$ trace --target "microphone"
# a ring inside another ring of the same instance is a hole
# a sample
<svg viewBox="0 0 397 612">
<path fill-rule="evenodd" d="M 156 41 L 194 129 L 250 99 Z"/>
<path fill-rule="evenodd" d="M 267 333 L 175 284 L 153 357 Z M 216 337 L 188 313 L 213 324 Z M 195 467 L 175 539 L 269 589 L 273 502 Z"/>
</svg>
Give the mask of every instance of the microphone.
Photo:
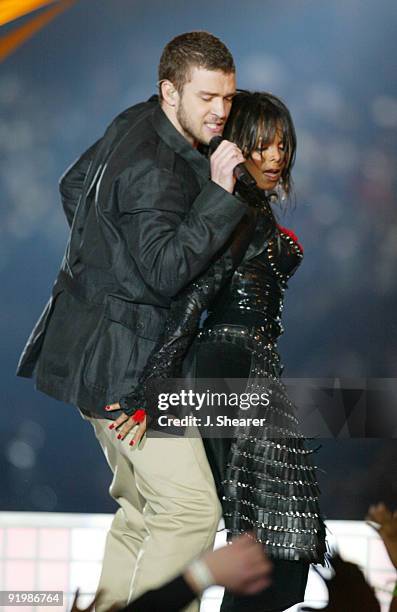
<svg viewBox="0 0 397 612">
<path fill-rule="evenodd" d="M 237 181 L 241 183 L 247 187 L 251 187 L 256 186 L 256 181 L 245 167 L 244 163 L 239 163 L 234 167 L 233 173 Z M 209 155 L 213 154 L 223 140 L 223 136 L 214 136 L 209 143 Z"/>
</svg>

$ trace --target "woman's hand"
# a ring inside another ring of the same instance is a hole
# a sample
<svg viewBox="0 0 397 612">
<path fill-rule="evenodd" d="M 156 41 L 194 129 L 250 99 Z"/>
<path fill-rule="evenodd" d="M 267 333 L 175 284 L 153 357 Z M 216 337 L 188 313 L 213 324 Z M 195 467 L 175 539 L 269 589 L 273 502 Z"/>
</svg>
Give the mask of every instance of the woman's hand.
<svg viewBox="0 0 397 612">
<path fill-rule="evenodd" d="M 147 424 L 146 414 L 145 410 L 137 409 L 134 414 L 130 416 L 124 413 L 121 414 L 109 427 L 109 429 L 115 429 L 117 433 L 117 438 L 123 440 L 134 428 L 135 431 L 133 436 L 129 443 L 130 446 L 136 446 L 142 439 L 146 432 Z M 105 407 L 106 411 L 120 410 L 120 403 L 115 403 Z"/>
</svg>

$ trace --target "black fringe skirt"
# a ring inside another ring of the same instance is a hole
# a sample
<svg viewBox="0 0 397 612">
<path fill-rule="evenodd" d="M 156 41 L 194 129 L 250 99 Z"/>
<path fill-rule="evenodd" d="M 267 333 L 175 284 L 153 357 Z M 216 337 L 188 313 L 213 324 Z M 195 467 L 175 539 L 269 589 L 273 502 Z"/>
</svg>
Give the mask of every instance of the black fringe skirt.
<svg viewBox="0 0 397 612">
<path fill-rule="evenodd" d="M 211 350 L 222 346 L 229 357 L 229 367 L 223 368 L 224 376 L 235 377 L 241 370 L 241 359 L 231 374 L 230 361 L 233 357 L 232 348 L 241 349 L 246 357 L 248 377 L 244 393 L 266 394 L 270 400 L 267 406 L 255 407 L 255 416 L 261 419 L 261 426 L 252 427 L 245 425 L 238 426 L 234 431 L 223 466 L 219 467 L 222 490 L 221 498 L 226 529 L 230 537 L 246 531 L 254 531 L 258 540 L 264 544 L 269 555 L 275 559 L 290 561 L 303 560 L 316 563 L 323 563 L 326 549 L 324 524 L 319 509 L 319 489 L 316 477 L 316 469 L 312 460 L 313 450 L 308 448 L 306 439 L 300 434 L 294 406 L 288 397 L 285 387 L 280 378 L 282 367 L 275 343 L 270 341 L 258 328 L 233 325 L 215 325 L 200 332 L 198 339 L 198 354 L 206 348 L 206 361 L 214 378 L 217 374 L 214 362 L 210 360 Z M 211 442 L 207 441 L 206 448 L 211 447 Z"/>
</svg>

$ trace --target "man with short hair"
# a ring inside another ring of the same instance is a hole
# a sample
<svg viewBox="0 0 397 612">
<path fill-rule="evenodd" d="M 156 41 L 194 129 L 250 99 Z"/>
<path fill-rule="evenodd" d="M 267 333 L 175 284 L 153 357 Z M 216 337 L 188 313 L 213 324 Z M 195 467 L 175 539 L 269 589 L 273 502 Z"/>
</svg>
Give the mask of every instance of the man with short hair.
<svg viewBox="0 0 397 612">
<path fill-rule="evenodd" d="M 74 404 L 92 424 L 114 475 L 109 492 L 120 505 L 108 534 L 100 583 L 105 593 L 98 612 L 116 604 L 122 605 L 177 574 L 193 557 L 212 546 L 221 511 L 212 476 L 200 438 L 150 436 L 138 448 L 130 434 L 124 439 L 116 429 L 121 421 L 131 429 L 136 423 L 125 413 L 104 410 L 132 390 L 155 343 L 163 329 L 172 297 L 208 267 L 248 208 L 246 204 L 232 194 L 234 186 L 233 168 L 244 160 L 240 150 L 230 142 L 223 141 L 209 162 L 196 150 L 199 143 L 208 144 L 212 137 L 221 134 L 235 93 L 235 67 L 230 53 L 221 41 L 207 32 L 191 32 L 176 37 L 164 48 L 159 67 L 160 102 L 154 97 L 125 111 L 114 120 L 105 133 L 65 174 L 59 184 L 64 208 L 71 231 L 62 266 L 49 301 L 24 350 L 18 368 L 19 376 L 35 376 L 38 389 L 57 399 Z M 197 602 L 189 610 L 197 610 Z"/>
</svg>

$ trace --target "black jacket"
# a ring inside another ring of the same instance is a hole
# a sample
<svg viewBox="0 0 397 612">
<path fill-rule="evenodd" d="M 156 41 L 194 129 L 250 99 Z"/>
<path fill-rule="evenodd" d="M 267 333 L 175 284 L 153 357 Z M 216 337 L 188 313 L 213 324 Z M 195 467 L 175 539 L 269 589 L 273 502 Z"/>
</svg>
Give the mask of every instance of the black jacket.
<svg viewBox="0 0 397 612">
<path fill-rule="evenodd" d="M 38 389 L 56 398 L 76 405 L 98 416 L 109 416 L 103 409 L 104 405 L 117 401 L 133 387 L 164 325 L 171 298 L 208 266 L 212 258 L 224 244 L 247 209 L 247 204 L 209 180 L 209 162 L 183 138 L 166 117 L 155 97 L 146 102 L 132 107 L 117 117 L 105 133 L 64 175 L 60 184 L 62 200 L 71 231 L 61 269 L 48 302 L 25 347 L 16 374 L 27 377 L 35 376 Z"/>
</svg>

